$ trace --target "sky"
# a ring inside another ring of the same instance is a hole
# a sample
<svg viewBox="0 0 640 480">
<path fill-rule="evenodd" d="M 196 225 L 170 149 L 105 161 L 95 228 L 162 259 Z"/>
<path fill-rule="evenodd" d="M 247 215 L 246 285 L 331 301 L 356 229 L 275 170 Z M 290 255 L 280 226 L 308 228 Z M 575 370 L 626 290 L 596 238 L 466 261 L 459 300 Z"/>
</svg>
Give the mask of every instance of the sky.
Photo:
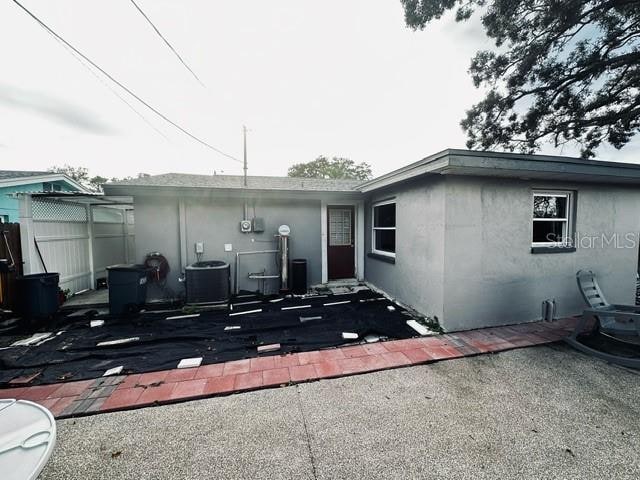
<svg viewBox="0 0 640 480">
<path fill-rule="evenodd" d="M 472 55 L 479 49 L 491 47 L 476 16 L 471 22 L 456 23 L 450 14 L 416 33 L 405 26 L 400 0 L 135 0 L 200 78 L 204 87 L 188 72 L 128 0 L 21 0 L 23 4 L 75 47 L 167 117 L 215 147 L 235 157 L 242 159 L 242 126 L 247 125 L 249 175 L 284 175 L 292 164 L 310 161 L 321 155 L 345 157 L 369 163 L 377 176 L 446 148 L 464 148 L 465 136 L 458 124 L 470 106 L 482 98 L 482 91 L 474 88 L 467 72 Z M 42 170 L 64 164 L 89 168 L 90 173 L 110 178 L 171 172 L 242 174 L 242 164 L 206 148 L 176 130 L 84 64 L 9 0 L 0 3 L 0 169 Z M 600 148 L 598 158 L 640 163 L 640 141 L 635 141 L 623 149 Z M 543 153 L 577 154 L 570 146 L 558 151 L 545 146 Z"/>
</svg>

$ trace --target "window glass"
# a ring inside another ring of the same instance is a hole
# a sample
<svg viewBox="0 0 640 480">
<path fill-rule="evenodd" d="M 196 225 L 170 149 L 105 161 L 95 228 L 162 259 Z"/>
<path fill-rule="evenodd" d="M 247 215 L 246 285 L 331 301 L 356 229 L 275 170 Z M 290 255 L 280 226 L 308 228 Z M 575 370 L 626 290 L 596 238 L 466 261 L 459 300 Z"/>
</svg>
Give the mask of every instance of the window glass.
<svg viewBox="0 0 640 480">
<path fill-rule="evenodd" d="M 395 257 L 396 245 L 396 205 L 394 201 L 390 203 L 385 203 L 373 206 L 373 226 L 372 251 L 378 253 Z"/>
<path fill-rule="evenodd" d="M 392 253 L 395 253 L 396 248 L 395 245 L 395 230 L 375 230 L 375 249 L 381 251 Z"/>
<path fill-rule="evenodd" d="M 550 196 L 534 195 L 534 218 L 567 218 L 567 202 L 568 198 L 565 196 Z"/>
<path fill-rule="evenodd" d="M 566 235 L 565 230 L 566 222 L 559 222 L 552 221 L 548 222 L 534 222 L 533 229 L 533 243 L 556 243 L 564 241 Z"/>
<path fill-rule="evenodd" d="M 553 246 L 561 244 L 568 245 L 572 242 L 572 235 L 570 218 L 573 198 L 572 192 L 541 192 L 533 194 L 533 217 L 532 240 L 533 245 L 542 245 Z"/>
<path fill-rule="evenodd" d="M 388 203 L 390 204 L 385 204 L 374 207 L 374 227 L 396 227 L 396 209 L 395 203 Z"/>
</svg>

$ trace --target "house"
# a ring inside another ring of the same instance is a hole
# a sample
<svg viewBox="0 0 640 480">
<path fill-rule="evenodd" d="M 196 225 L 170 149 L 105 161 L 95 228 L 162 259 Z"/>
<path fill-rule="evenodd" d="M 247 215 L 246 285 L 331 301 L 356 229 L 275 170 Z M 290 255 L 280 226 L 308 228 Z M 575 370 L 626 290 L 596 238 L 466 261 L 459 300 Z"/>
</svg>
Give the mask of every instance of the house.
<svg viewBox="0 0 640 480">
<path fill-rule="evenodd" d="M 104 185 L 106 195 L 132 195 L 136 212 L 136 258 L 141 261 L 148 252 L 159 251 L 168 259 L 172 270 L 167 278 L 171 286 L 180 289 L 178 279 L 184 267 L 200 258 L 193 246 L 203 242 L 203 258 L 226 260 L 233 268 L 236 252 L 273 250 L 278 226 L 285 223 L 291 228 L 291 258 L 307 258 L 309 279 L 312 284 L 345 278 L 364 280 L 424 314 L 438 319 L 445 330 L 451 331 L 539 320 L 542 301 L 555 298 L 560 316 L 579 314 L 584 306 L 575 284 L 575 272 L 580 269 L 594 270 L 611 301 L 630 304 L 634 300 L 640 226 L 640 165 L 551 156 L 446 150 L 367 182 L 250 176 L 245 188 L 242 177 L 171 174 L 159 175 Z M 256 290 L 262 286 L 248 274 L 278 272 L 274 254 L 254 255 L 238 273 L 239 289 Z M 240 220 L 251 220 L 256 227 L 243 234 Z"/>
<path fill-rule="evenodd" d="M 56 192 L 75 191 L 89 193 L 87 189 L 80 184 L 64 174 L 50 172 L 34 171 L 22 171 L 0 170 L 0 223 L 18 222 L 19 216 L 19 202 L 15 194 L 21 193 L 38 192 Z"/>
</svg>

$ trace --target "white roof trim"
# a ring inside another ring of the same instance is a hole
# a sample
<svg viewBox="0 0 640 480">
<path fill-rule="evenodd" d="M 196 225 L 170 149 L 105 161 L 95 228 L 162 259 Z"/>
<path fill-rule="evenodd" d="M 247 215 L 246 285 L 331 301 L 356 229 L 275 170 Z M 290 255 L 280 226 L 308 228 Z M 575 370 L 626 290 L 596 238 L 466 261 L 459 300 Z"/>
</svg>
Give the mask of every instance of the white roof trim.
<svg viewBox="0 0 640 480">
<path fill-rule="evenodd" d="M 49 174 L 37 175 L 4 179 L 0 179 L 0 188 L 18 186 L 23 185 L 27 185 L 35 183 L 61 181 L 65 182 L 78 190 L 78 191 L 86 193 L 92 193 L 91 191 L 65 174 L 55 173 Z"/>
</svg>

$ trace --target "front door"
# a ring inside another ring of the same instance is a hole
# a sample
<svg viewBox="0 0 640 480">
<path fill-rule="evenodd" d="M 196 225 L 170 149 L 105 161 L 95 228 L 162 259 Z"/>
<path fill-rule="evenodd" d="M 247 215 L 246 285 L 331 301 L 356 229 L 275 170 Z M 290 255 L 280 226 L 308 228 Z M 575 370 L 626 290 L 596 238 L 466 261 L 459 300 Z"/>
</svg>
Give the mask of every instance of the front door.
<svg viewBox="0 0 640 480">
<path fill-rule="evenodd" d="M 354 206 L 327 206 L 328 235 L 327 238 L 328 276 L 328 280 L 351 278 L 355 278 L 354 217 Z"/>
</svg>

